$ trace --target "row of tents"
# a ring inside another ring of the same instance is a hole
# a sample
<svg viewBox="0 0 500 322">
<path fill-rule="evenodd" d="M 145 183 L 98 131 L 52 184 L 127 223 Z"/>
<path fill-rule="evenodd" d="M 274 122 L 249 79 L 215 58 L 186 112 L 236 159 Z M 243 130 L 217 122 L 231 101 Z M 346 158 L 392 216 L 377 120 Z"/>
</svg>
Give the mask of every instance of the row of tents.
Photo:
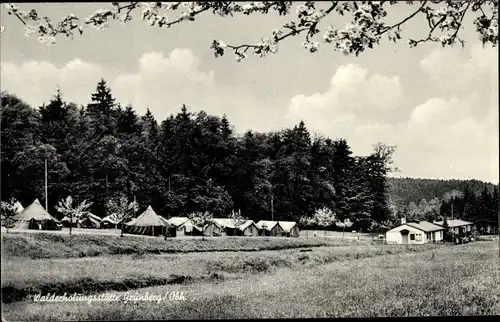
<svg viewBox="0 0 500 322">
<path fill-rule="evenodd" d="M 299 228 L 295 222 L 285 221 L 260 221 L 256 223 L 250 219 L 237 226 L 231 218 L 213 218 L 207 226 L 203 228 L 197 226 L 187 217 L 174 217 L 167 219 L 157 214 L 150 205 L 146 210 L 139 216 L 124 224 L 123 228 L 125 233 L 154 236 L 164 235 L 172 237 L 181 236 L 280 236 L 299 237 Z M 18 214 L 13 217 L 12 229 L 20 229 L 59 230 L 64 226 L 70 226 L 80 228 L 118 228 L 119 222 L 116 214 L 101 218 L 89 212 L 76 218 L 65 217 L 60 221 L 47 212 L 37 199 L 25 209 L 20 204 L 17 210 Z"/>
<path fill-rule="evenodd" d="M 299 228 L 295 222 L 277 221 L 260 221 L 256 224 L 253 220 L 248 220 L 236 227 L 234 220 L 227 218 L 213 218 L 204 228 L 196 226 L 188 217 L 174 217 L 167 219 L 159 215 L 149 206 L 142 214 L 124 225 L 124 232 L 128 233 L 154 236 L 165 235 L 170 237 L 185 236 L 276 236 L 299 237 Z"/>
</svg>

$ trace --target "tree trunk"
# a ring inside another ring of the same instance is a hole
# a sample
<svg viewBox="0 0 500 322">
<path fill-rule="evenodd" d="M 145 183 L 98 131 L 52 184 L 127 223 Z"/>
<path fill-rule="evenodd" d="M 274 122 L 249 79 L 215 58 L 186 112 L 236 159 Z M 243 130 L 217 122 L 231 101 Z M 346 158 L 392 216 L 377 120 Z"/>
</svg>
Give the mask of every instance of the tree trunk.
<svg viewBox="0 0 500 322">
<path fill-rule="evenodd" d="M 344 239 L 345 226 L 344 228 L 343 226 L 343 231 L 342 238 Z"/>
<path fill-rule="evenodd" d="M 73 234 L 72 233 L 72 217 L 73 219 L 72 215 L 70 215 L 70 219 L 69 230 L 69 235 Z"/>
</svg>

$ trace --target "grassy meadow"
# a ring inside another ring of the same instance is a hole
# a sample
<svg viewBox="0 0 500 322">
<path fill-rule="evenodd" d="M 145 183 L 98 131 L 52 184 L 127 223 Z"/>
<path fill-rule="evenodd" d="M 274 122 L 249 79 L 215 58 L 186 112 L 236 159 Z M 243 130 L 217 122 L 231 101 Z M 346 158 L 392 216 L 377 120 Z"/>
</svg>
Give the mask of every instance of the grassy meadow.
<svg viewBox="0 0 500 322">
<path fill-rule="evenodd" d="M 78 234 L 72 235 L 48 232 L 38 233 L 23 233 L 12 232 L 2 234 L 2 254 L 8 257 L 49 258 L 63 258 L 84 257 L 131 254 L 163 254 L 201 252 L 215 252 L 276 250 L 325 246 L 330 246 L 363 243 L 367 240 L 358 240 L 317 237 L 284 238 L 278 237 L 227 237 L 223 238 L 215 237 L 205 237 L 205 241 L 200 237 L 194 237 L 170 238 L 166 240 L 162 237 L 137 236 L 128 234 L 123 237 L 110 235 L 90 234 Z"/>
<path fill-rule="evenodd" d="M 309 239 L 267 238 L 254 238 L 251 251 L 235 251 L 162 253 L 138 252 L 131 254 L 112 254 L 104 251 L 101 255 L 77 258 L 56 252 L 52 258 L 33 258 L 20 247 L 18 253 L 7 243 L 20 241 L 13 235 L 1 240 L 4 246 L 11 251 L 10 256 L 3 257 L 2 274 L 3 313 L 6 320 L 114 320 L 147 319 L 272 318 L 408 316 L 445 315 L 477 315 L 500 314 L 500 291 L 498 257 L 498 240 L 451 246 L 442 244 L 414 246 L 350 243 L 282 249 L 274 248 L 259 250 L 257 245 L 268 243 L 283 246 L 286 241 L 298 245 Z M 173 291 L 184 292 L 186 301 L 138 302 L 70 302 L 48 303 L 33 302 L 30 296 L 39 293 L 45 294 L 49 292 L 91 294 L 111 292 L 123 297 L 127 294 L 166 294 Z M 199 243 L 207 243 L 207 247 L 222 249 L 232 243 L 233 251 L 244 246 L 233 244 L 233 238 L 213 238 Z M 178 242 L 177 249 L 189 240 L 175 240 L 168 243 Z M 130 244 L 128 236 L 117 241 Z M 165 242 L 160 238 L 156 243 Z"/>
</svg>

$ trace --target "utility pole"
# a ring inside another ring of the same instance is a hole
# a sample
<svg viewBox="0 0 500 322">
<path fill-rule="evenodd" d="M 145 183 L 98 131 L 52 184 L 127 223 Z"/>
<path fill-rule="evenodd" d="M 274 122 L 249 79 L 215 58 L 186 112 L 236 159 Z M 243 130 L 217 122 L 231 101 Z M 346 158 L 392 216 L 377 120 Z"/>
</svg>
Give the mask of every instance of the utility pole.
<svg viewBox="0 0 500 322">
<path fill-rule="evenodd" d="M 45 210 L 48 211 L 48 193 L 47 172 L 47 160 L 45 157 Z"/>
<path fill-rule="evenodd" d="M 107 200 L 108 194 L 108 173 L 106 169 L 105 181 L 105 185 L 106 197 Z"/>
<path fill-rule="evenodd" d="M 451 208 L 451 214 L 452 220 L 453 222 L 454 212 L 453 203 L 452 201 Z M 452 229 L 452 242 L 455 243 L 454 228 L 455 227 L 450 228 Z"/>
</svg>

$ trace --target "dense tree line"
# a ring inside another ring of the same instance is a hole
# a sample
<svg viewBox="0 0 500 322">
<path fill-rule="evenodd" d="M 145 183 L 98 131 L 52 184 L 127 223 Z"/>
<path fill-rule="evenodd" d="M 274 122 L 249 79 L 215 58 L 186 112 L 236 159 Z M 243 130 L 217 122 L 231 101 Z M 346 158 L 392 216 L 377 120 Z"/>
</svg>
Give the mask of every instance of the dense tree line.
<svg viewBox="0 0 500 322">
<path fill-rule="evenodd" d="M 392 201 L 398 206 L 407 206 L 410 202 L 419 203 L 423 198 L 429 201 L 435 198 L 441 199 L 445 194 L 454 190 L 458 190 L 462 192 L 467 188 L 472 193 L 476 195 L 480 194 L 486 185 L 489 193 L 493 193 L 495 185 L 477 180 L 458 180 L 454 179 L 450 180 L 424 179 L 420 178 L 388 178 L 389 190 L 389 194 Z"/>
<path fill-rule="evenodd" d="M 417 221 L 426 220 L 431 222 L 436 220 L 451 219 L 460 219 L 470 221 L 475 223 L 477 228 L 482 232 L 494 232 L 498 227 L 499 193 L 498 186 L 493 186 L 493 189 L 489 189 L 490 185 L 484 184 L 482 190 L 478 193 L 474 192 L 467 183 L 462 190 L 452 190 L 443 194 L 441 197 L 435 197 L 429 200 L 424 198 L 417 202 L 412 201 L 405 205 L 396 207 L 395 216 L 397 218 L 405 217 L 408 221 Z M 395 226 L 400 223 L 394 222 Z"/>
<path fill-rule="evenodd" d="M 240 210 L 245 216 L 255 220 L 270 219 L 271 203 L 273 198 L 274 220 L 298 220 L 304 216 L 312 216 L 316 209 L 326 207 L 334 212 L 339 220 L 351 219 L 355 228 L 368 228 L 385 221 L 390 214 L 387 202 L 387 188 L 386 177 L 394 148 L 377 143 L 372 154 L 365 157 L 354 156 L 347 142 L 343 139 L 335 140 L 319 136 L 312 138 L 303 121 L 291 128 L 269 133 L 247 132 L 241 135 L 236 134 L 228 118 L 209 115 L 203 111 L 194 114 L 184 105 L 177 115 L 172 115 L 158 123 L 149 110 L 140 117 L 130 105 L 124 107 L 117 104 L 106 81 L 100 80 L 89 104 L 81 107 L 64 101 L 62 92 L 58 91 L 48 104 L 34 109 L 15 96 L 4 92 L 1 97 L 2 128 L 1 179 L 3 201 L 15 197 L 25 206 L 37 198 L 44 201 L 44 159 L 48 164 L 49 211 L 57 215 L 55 207 L 60 200 L 70 195 L 78 202 L 85 200 L 92 202 L 91 212 L 102 217 L 106 214 L 106 202 L 126 196 L 129 201 L 136 199 L 142 210 L 149 205 L 166 217 L 207 210 L 217 216 L 228 216 L 232 210 Z"/>
</svg>

